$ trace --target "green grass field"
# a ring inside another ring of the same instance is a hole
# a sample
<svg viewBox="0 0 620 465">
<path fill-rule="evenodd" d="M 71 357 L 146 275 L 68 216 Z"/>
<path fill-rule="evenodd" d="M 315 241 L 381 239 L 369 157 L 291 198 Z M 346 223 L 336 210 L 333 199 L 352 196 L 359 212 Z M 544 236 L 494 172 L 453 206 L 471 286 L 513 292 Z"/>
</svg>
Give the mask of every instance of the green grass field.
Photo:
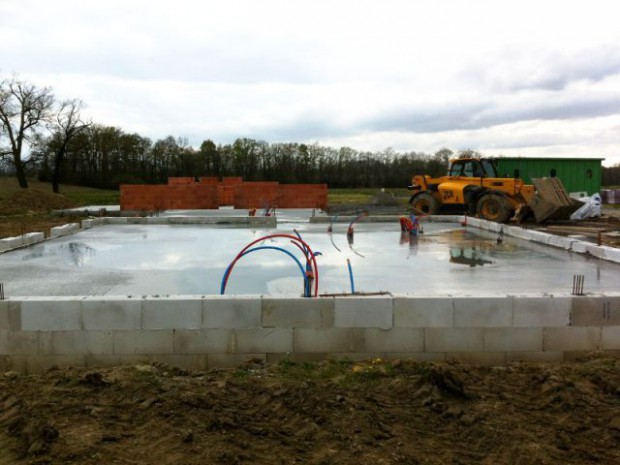
<svg viewBox="0 0 620 465">
<path fill-rule="evenodd" d="M 345 205 L 366 204 L 370 202 L 373 197 L 381 192 L 381 189 L 377 188 L 345 188 L 333 189 L 331 187 L 328 191 L 328 201 L 329 205 Z M 410 196 L 409 191 L 405 188 L 394 188 L 392 189 L 385 189 L 386 193 L 391 194 L 396 198 L 402 200 L 405 205 Z"/>
<path fill-rule="evenodd" d="M 97 205 L 115 205 L 119 204 L 119 191 L 115 190 L 108 190 L 79 186 L 60 184 L 60 193 L 72 201 L 76 206 Z M 0 201 L 4 200 L 12 196 L 15 192 L 21 190 L 15 177 L 0 176 Z M 30 188 L 52 193 L 51 183 L 43 183 L 33 178 L 27 179 Z"/>
<path fill-rule="evenodd" d="M 79 186 L 61 184 L 60 189 L 60 193 L 72 201 L 76 206 L 95 205 L 114 205 L 119 204 L 120 191 L 114 190 L 108 190 Z M 372 197 L 382 191 L 377 188 L 342 188 L 340 189 L 329 189 L 328 196 L 328 203 L 331 205 L 346 205 L 365 204 L 371 201 Z M 8 198 L 20 189 L 15 177 L 10 177 L 4 176 L 0 178 L 0 201 L 4 200 Z M 31 177 L 28 181 L 30 188 L 52 193 L 51 183 L 43 183 Z M 404 204 L 409 197 L 409 192 L 404 188 L 400 189 L 386 189 L 385 192 L 392 194 L 399 199 L 403 199 Z"/>
</svg>

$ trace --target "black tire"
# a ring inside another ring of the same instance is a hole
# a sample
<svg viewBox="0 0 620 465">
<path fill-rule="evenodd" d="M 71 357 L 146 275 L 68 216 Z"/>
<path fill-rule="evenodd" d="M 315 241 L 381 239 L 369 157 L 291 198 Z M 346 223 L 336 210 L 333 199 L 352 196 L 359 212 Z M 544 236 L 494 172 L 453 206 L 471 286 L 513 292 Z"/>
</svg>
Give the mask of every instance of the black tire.
<svg viewBox="0 0 620 465">
<path fill-rule="evenodd" d="M 508 199 L 501 195 L 492 193 L 490 193 L 482 196 L 479 200 L 477 206 L 477 212 L 479 217 L 489 221 L 492 221 L 502 223 L 507 222 L 514 214 L 514 210 Z"/>
<path fill-rule="evenodd" d="M 432 215 L 438 213 L 440 207 L 438 202 L 432 194 L 424 192 L 415 196 L 410 202 L 415 214 L 421 214 Z"/>
</svg>

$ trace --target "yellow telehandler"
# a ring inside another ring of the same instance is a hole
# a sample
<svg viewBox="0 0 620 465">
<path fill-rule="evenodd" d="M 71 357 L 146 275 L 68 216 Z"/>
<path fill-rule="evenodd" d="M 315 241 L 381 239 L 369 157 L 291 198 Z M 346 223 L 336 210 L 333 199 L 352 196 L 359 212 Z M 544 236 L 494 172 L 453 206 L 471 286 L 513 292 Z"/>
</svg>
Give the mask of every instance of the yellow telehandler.
<svg viewBox="0 0 620 465">
<path fill-rule="evenodd" d="M 427 175 L 414 175 L 409 189 L 415 191 L 409 202 L 417 214 L 462 213 L 497 222 L 506 222 L 513 218 L 519 222 L 533 216 L 537 222 L 555 219 L 566 219 L 582 204 L 570 198 L 559 179 L 554 177 L 532 179 L 533 185 L 526 184 L 519 178 L 499 178 L 493 159 L 467 157 L 450 160 L 448 175 L 435 178 Z"/>
</svg>

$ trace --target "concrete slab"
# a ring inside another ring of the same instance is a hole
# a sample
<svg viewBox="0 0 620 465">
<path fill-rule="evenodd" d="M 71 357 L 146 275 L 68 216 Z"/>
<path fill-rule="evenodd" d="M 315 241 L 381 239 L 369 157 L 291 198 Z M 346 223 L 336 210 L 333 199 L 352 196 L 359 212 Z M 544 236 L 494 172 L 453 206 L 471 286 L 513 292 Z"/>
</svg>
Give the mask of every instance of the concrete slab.
<svg viewBox="0 0 620 465">
<path fill-rule="evenodd" d="M 496 232 L 486 232 L 452 223 L 424 223 L 425 233 L 416 239 L 401 233 L 398 223 L 356 223 L 354 238 L 349 245 L 346 235 L 347 224 L 335 224 L 332 234 L 327 234 L 326 224 L 313 224 L 292 219 L 275 230 L 261 227 L 252 228 L 216 225 L 104 225 L 2 254 L 0 260 L 7 296 L 132 295 L 219 295 L 224 272 L 239 251 L 253 240 L 276 232 L 290 234 L 296 229 L 315 251 L 322 252 L 317 258 L 320 275 L 319 292 L 327 294 L 351 293 L 347 263 L 350 259 L 356 291 L 369 293 L 383 291 L 401 295 L 430 296 L 470 296 L 544 292 L 553 293 L 570 292 L 573 275 L 584 274 L 587 292 L 606 292 L 616 289 L 620 265 L 508 237 L 498 245 Z M 226 289 L 227 296 L 241 294 L 298 297 L 302 294 L 305 257 L 287 238 L 261 241 L 256 246 L 268 247 L 245 256 L 238 261 L 229 278 Z M 291 257 L 272 247 L 284 248 L 300 261 L 302 271 Z M 127 222 L 127 217 L 109 220 Z M 607 257 L 611 252 L 605 250 L 599 253 Z"/>
</svg>

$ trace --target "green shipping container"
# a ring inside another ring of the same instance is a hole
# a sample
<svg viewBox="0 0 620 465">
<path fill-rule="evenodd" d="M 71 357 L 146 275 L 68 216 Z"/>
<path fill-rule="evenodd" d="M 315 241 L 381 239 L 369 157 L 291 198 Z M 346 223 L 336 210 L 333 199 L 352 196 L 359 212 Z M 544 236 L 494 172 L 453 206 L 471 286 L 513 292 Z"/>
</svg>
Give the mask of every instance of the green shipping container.
<svg viewBox="0 0 620 465">
<path fill-rule="evenodd" d="M 501 157 L 496 159 L 498 174 L 502 177 L 517 177 L 523 179 L 525 183 L 532 184 L 531 178 L 552 177 L 558 177 L 562 182 L 567 192 L 571 193 L 584 192 L 589 196 L 595 193 L 600 193 L 601 187 L 601 163 L 604 158 L 537 158 L 515 157 Z"/>
</svg>

